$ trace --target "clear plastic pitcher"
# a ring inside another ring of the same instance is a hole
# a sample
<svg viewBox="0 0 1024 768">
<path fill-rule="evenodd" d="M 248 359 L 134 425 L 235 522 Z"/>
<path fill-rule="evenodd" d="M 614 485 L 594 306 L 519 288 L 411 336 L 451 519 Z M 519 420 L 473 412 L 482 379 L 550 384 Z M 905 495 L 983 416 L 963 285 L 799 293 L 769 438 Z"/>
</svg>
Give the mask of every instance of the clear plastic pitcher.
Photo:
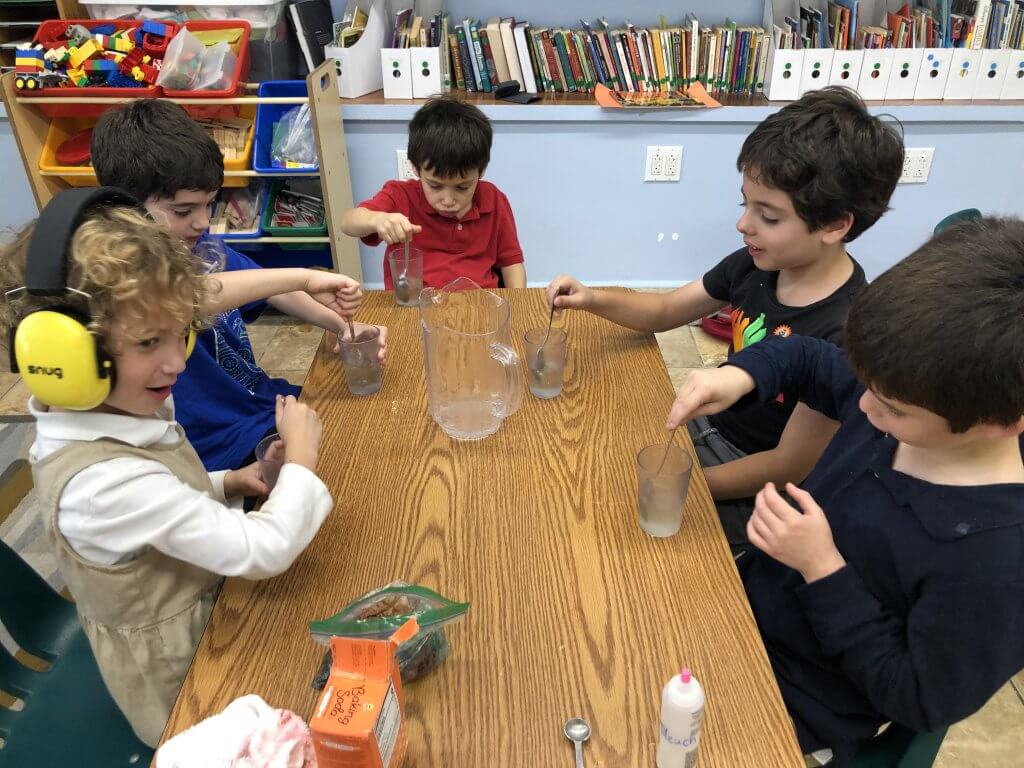
<svg viewBox="0 0 1024 768">
<path fill-rule="evenodd" d="M 425 375 L 430 415 L 445 433 L 458 440 L 476 440 L 494 433 L 505 419 L 521 407 L 523 388 L 518 354 L 512 348 L 509 328 L 510 308 L 507 301 L 466 278 L 459 278 L 440 289 L 427 288 L 421 291 L 419 304 L 424 347 Z"/>
</svg>

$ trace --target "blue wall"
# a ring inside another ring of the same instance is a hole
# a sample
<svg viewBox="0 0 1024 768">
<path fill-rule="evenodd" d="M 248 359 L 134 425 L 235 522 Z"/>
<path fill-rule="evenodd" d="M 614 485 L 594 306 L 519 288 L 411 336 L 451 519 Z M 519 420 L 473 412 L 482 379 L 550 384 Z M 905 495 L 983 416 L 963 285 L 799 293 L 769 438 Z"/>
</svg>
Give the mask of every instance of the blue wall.
<svg viewBox="0 0 1024 768">
<path fill-rule="evenodd" d="M 595 283 L 635 285 L 674 285 L 696 278 L 741 243 L 734 227 L 738 212 L 740 178 L 734 163 L 743 139 L 774 107 L 727 108 L 694 112 L 609 114 L 593 106 L 485 106 L 496 134 L 488 178 L 508 195 L 516 217 L 530 284 L 543 284 L 563 270 Z M 1024 106 L 962 106 L 940 105 L 872 107 L 872 112 L 893 114 L 903 122 L 907 146 L 936 148 L 928 184 L 898 186 L 888 215 L 849 247 L 873 277 L 920 245 L 942 216 L 965 207 L 1024 216 L 1020 182 L 1024 168 Z M 406 146 L 406 123 L 416 107 L 392 103 L 384 106 L 343 106 L 354 200 L 366 199 L 396 173 L 395 150 Z M 678 183 L 643 183 L 644 156 L 648 145 L 683 144 L 682 180 Z M 382 281 L 382 250 L 362 247 L 364 279 L 370 285 Z"/>
<path fill-rule="evenodd" d="M 27 223 L 37 215 L 37 209 L 9 123 L 6 119 L 6 111 L 0 113 L 0 152 L 0 171 L 3 175 L 3 180 L 0 186 L 0 239 Z"/>
<path fill-rule="evenodd" d="M 733 226 L 739 214 L 739 176 L 733 164 L 744 137 L 776 107 L 731 107 L 687 113 L 610 113 L 591 106 L 489 105 L 483 108 L 495 125 L 495 144 L 487 177 L 507 193 L 515 212 L 530 284 L 544 284 L 558 272 L 570 272 L 589 282 L 638 286 L 673 285 L 696 278 L 741 243 Z M 904 123 L 907 146 L 936 148 L 928 184 L 898 186 L 889 214 L 849 248 L 873 277 L 918 246 L 942 216 L 964 207 L 1024 216 L 1024 107 L 1013 104 L 984 106 L 939 104 L 871 107 L 873 112 L 893 114 Z M 395 150 L 406 147 L 406 125 L 416 107 L 399 104 L 342 106 L 355 202 L 365 199 L 396 174 Z M 36 213 L 8 123 L 0 120 L 0 159 L 7 174 L 0 198 L 0 227 L 21 225 Z M 683 144 L 682 180 L 678 183 L 644 183 L 641 174 L 648 144 Z M 382 284 L 382 250 L 362 247 L 364 279 L 370 286 Z"/>
</svg>

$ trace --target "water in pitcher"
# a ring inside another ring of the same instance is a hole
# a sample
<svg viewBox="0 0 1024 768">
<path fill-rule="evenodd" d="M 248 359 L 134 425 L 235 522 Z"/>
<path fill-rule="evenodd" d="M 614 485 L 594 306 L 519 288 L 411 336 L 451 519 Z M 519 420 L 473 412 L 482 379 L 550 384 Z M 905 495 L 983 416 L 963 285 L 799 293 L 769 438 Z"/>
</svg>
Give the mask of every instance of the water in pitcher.
<svg viewBox="0 0 1024 768">
<path fill-rule="evenodd" d="M 500 399 L 481 399 L 478 395 L 458 398 L 449 398 L 435 405 L 432 410 L 433 419 L 449 437 L 461 440 L 476 440 L 490 435 L 497 431 L 502 422 L 504 405 Z"/>
</svg>

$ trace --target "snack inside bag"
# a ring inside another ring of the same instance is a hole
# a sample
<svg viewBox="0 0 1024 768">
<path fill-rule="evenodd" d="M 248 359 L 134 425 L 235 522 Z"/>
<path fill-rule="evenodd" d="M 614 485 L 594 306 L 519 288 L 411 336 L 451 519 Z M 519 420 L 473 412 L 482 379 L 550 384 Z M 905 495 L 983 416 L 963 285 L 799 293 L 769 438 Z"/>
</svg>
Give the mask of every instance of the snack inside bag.
<svg viewBox="0 0 1024 768">
<path fill-rule="evenodd" d="M 469 609 L 469 603 L 454 602 L 427 588 L 396 581 L 361 597 L 330 618 L 309 623 L 309 628 L 313 638 L 322 644 L 330 645 L 335 636 L 376 639 L 386 639 L 410 618 L 415 618 L 420 629 L 416 637 L 400 646 L 397 655 L 402 681 L 406 683 L 418 679 L 440 665 L 451 651 L 444 630 L 445 626 L 462 618 Z M 326 683 L 331 667 L 332 651 L 328 650 L 312 686 L 319 691 Z"/>
</svg>

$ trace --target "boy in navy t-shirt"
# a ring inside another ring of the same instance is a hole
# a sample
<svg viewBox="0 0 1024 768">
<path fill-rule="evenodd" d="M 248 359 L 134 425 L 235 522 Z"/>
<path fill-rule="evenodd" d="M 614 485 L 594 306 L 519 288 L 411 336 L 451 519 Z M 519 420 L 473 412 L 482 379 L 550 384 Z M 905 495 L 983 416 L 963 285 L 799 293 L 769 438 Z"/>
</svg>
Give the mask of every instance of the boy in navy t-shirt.
<svg viewBox="0 0 1024 768">
<path fill-rule="evenodd" d="M 95 126 L 91 143 L 92 160 L 100 183 L 123 188 L 142 201 L 153 217 L 165 222 L 171 232 L 202 253 L 210 253 L 211 269 L 239 270 L 261 268 L 254 261 L 221 243 L 206 238 L 211 208 L 223 181 L 223 155 L 215 142 L 177 105 L 163 100 L 138 100 L 103 114 Z M 173 388 L 177 419 L 208 470 L 236 469 L 252 461 L 257 443 L 275 428 L 275 403 L 277 395 L 298 395 L 302 389 L 283 379 L 270 378 L 257 364 L 240 310 L 221 315 L 212 327 L 199 333 L 194 351 Z M 343 319 L 302 291 L 268 298 L 274 308 L 333 333 L 342 331 Z M 240 309 L 257 310 L 263 305 L 259 303 Z M 387 351 L 382 343 L 382 360 Z"/>
<path fill-rule="evenodd" d="M 669 429 L 699 413 L 718 413 L 740 399 L 771 403 L 782 392 L 842 424 L 802 487 L 787 484 L 788 501 L 770 482 L 758 493 L 746 533 L 756 550 L 741 557 L 738 565 L 759 630 L 804 751 L 831 748 L 840 767 L 888 720 L 919 732 L 939 730 L 974 713 L 1024 665 L 1024 462 L 1020 435 L 1024 432 L 1024 222 L 1013 219 L 983 219 L 946 229 L 864 289 L 851 307 L 844 335 L 845 353 L 825 341 L 804 337 L 765 340 L 731 357 L 723 368 L 694 372 L 683 386 L 667 421 Z"/>
</svg>

